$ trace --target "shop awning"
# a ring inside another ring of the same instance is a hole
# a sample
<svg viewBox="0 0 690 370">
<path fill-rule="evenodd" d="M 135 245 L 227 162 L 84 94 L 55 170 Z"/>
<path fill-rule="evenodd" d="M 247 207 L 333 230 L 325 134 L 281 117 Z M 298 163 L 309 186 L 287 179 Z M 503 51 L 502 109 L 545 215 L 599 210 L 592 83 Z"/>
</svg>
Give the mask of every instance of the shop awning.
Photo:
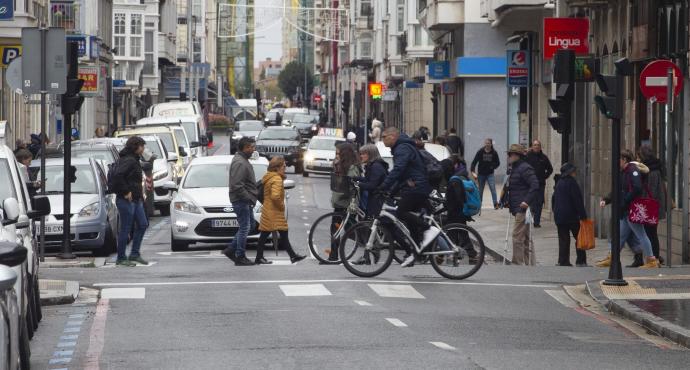
<svg viewBox="0 0 690 370">
<path fill-rule="evenodd" d="M 506 57 L 460 57 L 456 59 L 456 73 L 455 77 L 468 78 L 505 78 L 506 74 Z"/>
</svg>

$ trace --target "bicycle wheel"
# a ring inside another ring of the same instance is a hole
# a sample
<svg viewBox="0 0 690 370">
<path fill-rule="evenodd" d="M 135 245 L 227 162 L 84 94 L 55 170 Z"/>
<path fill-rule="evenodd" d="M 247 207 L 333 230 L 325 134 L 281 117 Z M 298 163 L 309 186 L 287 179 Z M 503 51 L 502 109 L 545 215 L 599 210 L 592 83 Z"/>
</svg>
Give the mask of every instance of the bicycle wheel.
<svg viewBox="0 0 690 370">
<path fill-rule="evenodd" d="M 357 224 L 346 231 L 345 235 L 341 240 L 339 249 L 343 264 L 349 272 L 360 277 L 373 277 L 378 275 L 387 269 L 390 265 L 393 259 L 393 251 L 389 241 L 393 239 L 388 235 L 387 231 L 379 226 L 377 233 L 370 248 L 367 248 L 368 241 L 372 235 L 372 222 L 364 221 Z"/>
<path fill-rule="evenodd" d="M 442 233 L 433 244 L 431 248 L 431 252 L 428 256 L 433 268 L 442 276 L 449 279 L 465 279 L 475 274 L 481 267 L 484 261 L 486 250 L 485 244 L 477 231 L 466 225 L 454 223 L 442 227 L 447 239 Z"/>
<path fill-rule="evenodd" d="M 311 226 L 308 238 L 308 244 L 312 255 L 322 263 L 333 264 L 339 263 L 339 261 L 328 261 L 330 255 L 337 256 L 338 241 L 333 237 L 339 230 L 342 235 L 343 231 L 339 229 L 343 226 L 341 221 L 345 219 L 346 214 L 342 212 L 330 212 L 319 217 Z"/>
</svg>

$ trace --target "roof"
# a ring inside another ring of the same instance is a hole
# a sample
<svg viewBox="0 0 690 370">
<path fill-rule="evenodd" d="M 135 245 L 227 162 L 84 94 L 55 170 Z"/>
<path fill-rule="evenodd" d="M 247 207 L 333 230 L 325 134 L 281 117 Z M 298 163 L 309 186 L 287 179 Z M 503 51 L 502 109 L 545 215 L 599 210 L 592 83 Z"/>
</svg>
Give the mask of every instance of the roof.
<svg viewBox="0 0 690 370">
<path fill-rule="evenodd" d="M 191 113 L 192 114 L 200 114 L 198 109 L 194 102 L 187 101 L 183 102 L 177 101 L 179 102 L 168 102 L 155 104 L 152 108 L 151 111 L 154 117 L 159 116 L 168 116 L 166 117 L 176 116 L 176 112 L 183 113 L 183 115 L 187 116 Z"/>
<path fill-rule="evenodd" d="M 346 141 L 346 139 L 341 137 L 333 136 L 322 135 L 312 136 L 311 140 L 331 140 L 342 141 Z"/>
<path fill-rule="evenodd" d="M 143 125 L 154 125 L 175 124 L 179 124 L 183 122 L 196 122 L 199 118 L 199 116 L 190 116 L 186 115 L 184 116 L 162 116 L 148 117 L 142 118 L 136 121 L 136 126 Z"/>
<path fill-rule="evenodd" d="M 46 166 L 64 166 L 64 158 L 46 158 Z M 90 165 L 90 158 L 72 158 L 70 163 L 74 166 L 81 165 Z M 40 167 L 40 159 L 36 159 L 31 162 L 31 167 Z"/>
<path fill-rule="evenodd" d="M 264 130 L 296 130 L 296 128 L 292 126 L 271 126 L 264 128 Z"/>
<path fill-rule="evenodd" d="M 171 132 L 173 128 L 171 128 L 164 126 L 152 126 L 148 127 L 144 126 L 144 127 L 129 128 L 125 130 L 117 131 L 115 134 L 116 136 L 125 135 L 129 136 L 134 135 L 139 135 L 139 136 L 148 134 L 153 135 L 161 133 L 166 133 Z"/>
<path fill-rule="evenodd" d="M 234 155 L 216 155 L 212 156 L 200 157 L 194 159 L 190 165 L 211 164 L 227 164 L 231 163 L 232 159 L 233 159 Z M 264 157 L 250 158 L 250 163 L 257 164 L 263 164 L 268 165 L 269 161 Z"/>
</svg>

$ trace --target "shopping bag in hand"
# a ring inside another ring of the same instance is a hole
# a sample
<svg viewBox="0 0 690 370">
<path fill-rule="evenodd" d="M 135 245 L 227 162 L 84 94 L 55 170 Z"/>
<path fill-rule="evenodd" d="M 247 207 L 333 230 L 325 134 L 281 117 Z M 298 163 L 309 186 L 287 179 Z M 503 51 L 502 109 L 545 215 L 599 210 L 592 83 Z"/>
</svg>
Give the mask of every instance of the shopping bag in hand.
<svg viewBox="0 0 690 370">
<path fill-rule="evenodd" d="M 582 250 L 589 250 L 595 248 L 594 224 L 592 219 L 585 219 L 580 221 L 580 227 L 579 232 L 577 238 L 577 249 Z"/>
</svg>

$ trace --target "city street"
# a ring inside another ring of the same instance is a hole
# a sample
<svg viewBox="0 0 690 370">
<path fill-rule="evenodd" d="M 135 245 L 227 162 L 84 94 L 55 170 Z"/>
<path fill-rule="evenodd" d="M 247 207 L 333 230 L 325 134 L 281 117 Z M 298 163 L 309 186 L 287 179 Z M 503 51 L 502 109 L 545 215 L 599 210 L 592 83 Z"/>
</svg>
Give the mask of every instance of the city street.
<svg viewBox="0 0 690 370">
<path fill-rule="evenodd" d="M 44 307 L 44 319 L 32 343 L 32 368 L 43 369 L 387 369 L 588 369 L 677 369 L 687 366 L 688 352 L 665 340 L 646 334 L 640 327 L 605 313 L 585 293 L 582 284 L 588 280 L 605 278 L 606 270 L 593 268 L 526 267 L 487 265 L 466 282 L 441 279 L 427 264 L 404 270 L 396 264 L 376 279 L 358 279 L 339 265 L 321 266 L 312 258 L 291 266 L 286 255 L 267 250 L 265 256 L 275 264 L 238 268 L 219 252 L 223 245 L 171 253 L 169 217 L 153 217 L 142 249 L 142 255 L 152 263 L 148 266 L 116 267 L 111 263 L 95 268 L 42 268 L 42 279 L 78 280 L 83 289 L 75 304 Z M 307 233 L 311 222 L 330 208 L 330 190 L 327 176 L 287 175 L 298 183 L 289 198 L 290 240 L 298 253 L 308 254 Z M 216 136 L 216 153 L 226 154 L 228 137 Z M 561 286 L 567 285 L 571 294 L 584 302 L 580 306 Z"/>
</svg>

